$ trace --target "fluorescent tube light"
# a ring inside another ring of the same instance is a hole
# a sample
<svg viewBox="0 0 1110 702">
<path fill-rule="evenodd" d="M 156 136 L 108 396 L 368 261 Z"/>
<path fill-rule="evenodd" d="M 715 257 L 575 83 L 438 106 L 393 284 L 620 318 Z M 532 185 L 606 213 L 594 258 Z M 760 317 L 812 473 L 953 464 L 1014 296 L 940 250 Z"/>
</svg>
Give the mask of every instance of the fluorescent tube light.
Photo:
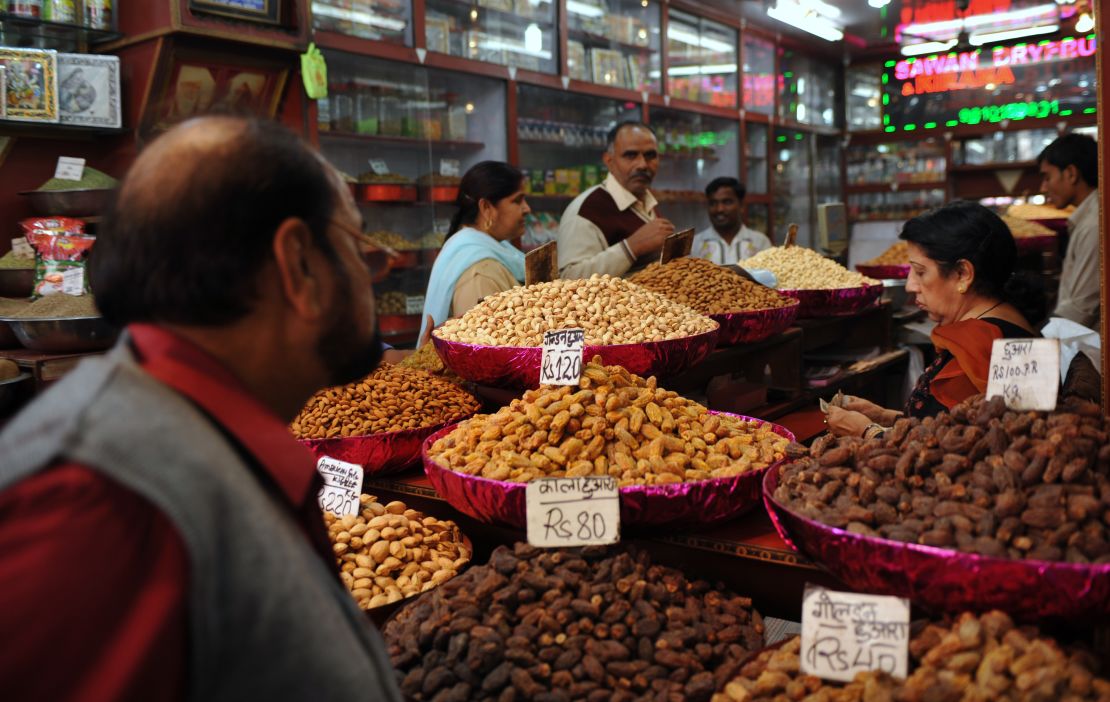
<svg viewBox="0 0 1110 702">
<path fill-rule="evenodd" d="M 547 60 L 551 59 L 552 55 L 550 51 L 534 51 L 529 49 L 522 45 L 515 43 L 499 39 L 485 39 L 479 42 L 479 47 L 488 50 L 502 50 Z"/>
<path fill-rule="evenodd" d="M 711 75 L 737 73 L 737 66 L 734 64 L 721 64 L 719 65 L 681 66 L 668 68 L 668 76 Z M 659 73 L 653 70 L 651 77 L 658 77 Z"/>
<path fill-rule="evenodd" d="M 795 5 L 784 7 L 780 5 L 767 8 L 767 16 L 808 32 L 829 41 L 840 41 L 843 37 L 843 31 L 838 27 L 812 10 L 807 12 L 799 6 Z"/>
<path fill-rule="evenodd" d="M 1059 26 L 1055 24 L 986 33 L 979 33 L 971 34 L 969 40 L 972 45 L 979 46 L 989 43 L 1000 42 L 1027 37 L 1055 33 L 1059 30 Z"/>
<path fill-rule="evenodd" d="M 932 36 L 936 34 L 951 31 L 958 31 L 965 26 L 970 28 L 1001 25 L 1009 22 L 1043 18 L 1047 19 L 1050 14 L 1054 20 L 1057 12 L 1056 6 L 1052 4 L 1046 4 L 1023 9 L 997 13 L 973 15 L 964 19 L 957 19 L 919 24 L 911 24 L 901 28 L 901 34 Z"/>
<path fill-rule="evenodd" d="M 669 26 L 668 29 L 668 39 L 672 40 L 692 46 L 697 46 L 712 51 L 724 53 L 730 53 L 734 51 L 734 47 L 726 42 L 706 37 L 700 37 L 695 34 Z"/>
<path fill-rule="evenodd" d="M 403 31 L 407 26 L 406 22 L 376 15 L 372 13 L 355 11 L 314 3 L 312 10 L 315 15 L 330 17 L 365 25 L 373 26 L 393 31 Z"/>
<path fill-rule="evenodd" d="M 957 40 L 944 41 L 946 42 L 926 42 L 902 46 L 901 51 L 902 55 L 907 56 L 915 56 L 934 53 L 939 53 L 947 51 L 957 45 Z"/>
<path fill-rule="evenodd" d="M 605 13 L 601 8 L 581 2 L 577 0 L 568 0 L 566 4 L 566 8 L 568 12 L 585 17 L 594 18 L 602 17 Z"/>
</svg>

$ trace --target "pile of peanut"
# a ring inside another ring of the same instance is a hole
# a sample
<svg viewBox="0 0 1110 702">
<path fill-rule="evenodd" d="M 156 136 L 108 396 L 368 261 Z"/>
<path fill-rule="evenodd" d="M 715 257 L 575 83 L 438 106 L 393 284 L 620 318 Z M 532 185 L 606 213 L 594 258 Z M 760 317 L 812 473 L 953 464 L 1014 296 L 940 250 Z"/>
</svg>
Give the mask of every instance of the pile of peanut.
<svg viewBox="0 0 1110 702">
<path fill-rule="evenodd" d="M 396 232 L 382 229 L 371 232 L 366 236 L 376 244 L 397 251 L 411 251 L 420 249 L 420 244 L 416 242 L 411 241 L 402 235 Z"/>
<path fill-rule="evenodd" d="M 905 241 L 899 241 L 888 248 L 885 252 L 874 258 L 863 263 L 863 265 L 872 266 L 907 265 L 909 262 L 909 244 Z"/>
<path fill-rule="evenodd" d="M 806 517 L 856 533 L 1003 558 L 1110 564 L 1110 424 L 1096 404 L 1073 400 L 1052 413 L 1007 411 L 1001 396 L 985 402 L 980 395 L 934 418 L 901 418 L 880 439 L 820 438 L 811 447 L 811 457 L 784 466 L 774 498 Z"/>
<path fill-rule="evenodd" d="M 1032 221 L 1008 215 L 1001 215 L 1001 218 L 1011 231 L 1012 235 L 1015 239 L 1024 238 L 1030 238 L 1048 236 L 1055 236 L 1055 232 L 1042 224 Z"/>
<path fill-rule="evenodd" d="M 790 299 L 705 259 L 690 257 L 682 257 L 663 264 L 654 263 L 630 278 L 631 282 L 656 292 L 706 315 L 721 314 L 768 309 L 788 306 L 796 303 Z"/>
<path fill-rule="evenodd" d="M 397 291 L 390 291 L 377 296 L 376 300 L 378 313 L 384 315 L 403 315 L 407 313 L 407 297 L 404 293 Z"/>
<path fill-rule="evenodd" d="M 810 249 L 799 246 L 768 248 L 739 263 L 744 268 L 770 270 L 778 279 L 778 289 L 792 290 L 852 288 L 878 284 L 879 282 L 848 269 Z"/>
<path fill-rule="evenodd" d="M 595 547 L 579 549 L 539 549 L 518 542 L 514 548 L 498 547 L 486 566 L 476 566 L 408 605 L 385 625 L 384 636 L 404 699 L 443 702 L 554 702 L 633 702 L 637 700 L 679 700 L 683 702 L 708 702 L 713 693 L 736 674 L 746 656 L 763 646 L 763 622 L 750 600 L 725 590 L 722 584 L 689 579 L 680 571 L 651 563 L 645 555 Z"/>
<path fill-rule="evenodd" d="M 713 697 L 712 702 L 777 702 L 781 700 L 806 700 L 832 702 L 912 701 L 957 702 L 976 700 L 1110 700 L 1110 681 L 1095 676 L 1099 663 L 1086 652 L 1064 652 L 1053 639 L 1041 638 L 1034 627 L 1017 628 L 1007 614 L 995 610 L 978 617 L 965 612 L 951 625 L 929 624 L 909 642 L 910 675 L 904 682 L 881 672 L 860 672 L 851 683 L 828 682 L 800 672 L 800 637 L 795 637 L 779 648 L 766 650 L 744 665 L 740 674 Z"/>
<path fill-rule="evenodd" d="M 655 377 L 645 380 L 618 366 L 603 366 L 597 357 L 585 367 L 579 386 L 545 386 L 528 392 L 493 415 L 477 415 L 434 443 L 428 453 L 441 465 L 454 471 L 495 480 L 523 482 L 545 477 L 611 476 L 617 478 L 620 486 L 676 483 L 730 477 L 769 466 L 785 457 L 789 441 L 773 432 L 769 425 L 709 413 L 705 407 L 656 386 Z"/>
<path fill-rule="evenodd" d="M 376 371 L 360 381 L 344 386 L 325 389 L 314 395 L 289 427 L 297 439 L 314 439 L 361 436 L 431 427 L 457 421 L 480 410 L 480 403 L 474 396 L 452 383 L 423 371 L 382 364 Z"/>
<path fill-rule="evenodd" d="M 453 577 L 469 562 L 472 555 L 455 523 L 448 520 L 439 520 L 408 508 L 403 502 L 394 501 L 384 505 L 373 496 L 362 493 L 360 497 L 360 514 L 339 517 L 328 511 L 323 515 L 340 569 L 341 580 L 350 591 L 361 609 L 372 609 L 432 589 Z"/>
<path fill-rule="evenodd" d="M 460 318 L 450 320 L 433 333 L 445 340 L 479 345 L 533 347 L 542 345 L 544 331 L 581 327 L 585 333 L 585 343 L 591 345 L 610 345 L 652 342 L 688 337 L 717 329 L 717 323 L 687 307 L 658 294 L 619 278 L 595 275 L 587 280 L 560 280 L 511 289 L 486 298 Z"/>
<path fill-rule="evenodd" d="M 421 370 L 442 378 L 456 384 L 463 384 L 463 379 L 447 369 L 436 351 L 432 342 L 428 342 L 423 346 L 397 364 L 400 367 Z"/>
</svg>

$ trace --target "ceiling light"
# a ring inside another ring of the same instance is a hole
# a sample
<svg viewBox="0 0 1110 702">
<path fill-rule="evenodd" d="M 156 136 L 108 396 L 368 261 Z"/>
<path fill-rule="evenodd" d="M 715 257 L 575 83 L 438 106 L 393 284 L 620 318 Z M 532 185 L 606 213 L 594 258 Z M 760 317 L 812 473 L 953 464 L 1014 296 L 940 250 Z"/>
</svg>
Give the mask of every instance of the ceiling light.
<svg viewBox="0 0 1110 702">
<path fill-rule="evenodd" d="M 1083 33 L 1092 31 L 1095 27 L 1095 22 L 1093 14 L 1089 12 L 1085 12 L 1079 15 L 1079 18 L 1076 23 L 1075 28 L 1076 32 Z"/>
<path fill-rule="evenodd" d="M 957 40 L 951 40 L 943 42 L 927 42 L 902 46 L 901 51 L 902 55 L 907 56 L 915 56 L 934 53 L 939 53 L 947 51 L 957 45 Z"/>
<path fill-rule="evenodd" d="M 975 46 L 980 46 L 987 43 L 1008 41 L 1008 40 L 1055 33 L 1059 30 L 1059 26 L 1055 24 L 1051 24 L 1012 30 L 984 33 L 972 33 L 968 41 Z"/>
<path fill-rule="evenodd" d="M 819 15 L 816 11 L 811 9 L 807 11 L 796 4 L 770 6 L 766 11 L 768 16 L 797 28 L 813 34 L 829 41 L 840 41 L 843 37 L 843 31 L 827 19 Z"/>
</svg>

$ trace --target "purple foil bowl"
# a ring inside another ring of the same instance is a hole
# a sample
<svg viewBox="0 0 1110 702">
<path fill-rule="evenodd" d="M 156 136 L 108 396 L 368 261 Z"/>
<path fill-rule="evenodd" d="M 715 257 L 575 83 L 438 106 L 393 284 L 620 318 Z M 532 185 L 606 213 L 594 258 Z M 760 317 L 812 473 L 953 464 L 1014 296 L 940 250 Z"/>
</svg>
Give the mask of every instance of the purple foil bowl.
<svg viewBox="0 0 1110 702">
<path fill-rule="evenodd" d="M 800 304 L 798 318 L 809 318 L 833 316 L 844 316 L 856 314 L 876 304 L 882 295 L 883 285 L 880 283 L 853 288 L 780 290 L 780 293 L 799 300 Z"/>
<path fill-rule="evenodd" d="M 419 462 L 422 454 L 421 446 L 426 438 L 455 423 L 449 422 L 423 428 L 351 437 L 336 437 L 325 439 L 304 439 L 299 442 L 311 451 L 316 461 L 325 456 L 362 466 L 366 477 L 383 475 L 398 472 Z"/>
<path fill-rule="evenodd" d="M 1019 253 L 1033 253 L 1051 251 L 1056 250 L 1058 243 L 1058 238 L 1056 234 L 1051 235 L 1028 237 L 1015 237 L 1015 243 Z"/>
<path fill-rule="evenodd" d="M 448 341 L 440 338 L 433 332 L 432 339 L 437 352 L 446 366 L 462 378 L 479 384 L 497 387 L 538 388 L 542 351 L 541 347 L 495 347 Z M 716 346 L 719 328 L 690 337 L 649 343 L 602 346 L 585 346 L 584 357 L 588 360 L 599 354 L 606 365 L 619 365 L 634 374 L 646 377 L 673 375 L 702 362 Z"/>
<path fill-rule="evenodd" d="M 662 485 L 625 487 L 620 489 L 622 525 L 658 526 L 665 525 L 705 525 L 727 520 L 747 512 L 759 503 L 763 476 L 767 468 L 732 477 L 695 482 Z M 440 466 L 427 453 L 437 440 L 451 431 L 455 427 L 448 427 L 431 436 L 425 441 L 422 454 L 426 474 L 438 493 L 456 509 L 479 521 L 522 529 L 526 528 L 525 483 L 500 481 L 462 474 Z M 794 435 L 784 427 L 772 424 L 773 431 L 791 441 L 795 441 Z M 761 420 L 740 415 L 730 415 L 741 419 L 769 424 Z"/>
<path fill-rule="evenodd" d="M 767 471 L 763 487 L 764 503 L 778 533 L 788 545 L 816 562 L 851 588 L 861 592 L 907 597 L 915 604 L 937 613 L 957 613 L 965 610 L 984 611 L 997 608 L 1023 621 L 1035 621 L 1047 617 L 1060 617 L 1076 621 L 1088 617 L 1105 619 L 1110 612 L 1110 564 L 1096 565 L 1005 559 L 855 534 L 801 516 L 775 500 L 781 465 Z"/>
<path fill-rule="evenodd" d="M 797 319 L 800 303 L 796 300 L 791 304 L 784 307 L 742 312 L 710 315 L 720 325 L 717 346 L 720 347 L 761 341 L 787 329 Z"/>
<path fill-rule="evenodd" d="M 859 273 L 874 279 L 904 279 L 908 278 L 910 271 L 910 264 L 876 265 L 857 264 L 856 268 Z"/>
</svg>

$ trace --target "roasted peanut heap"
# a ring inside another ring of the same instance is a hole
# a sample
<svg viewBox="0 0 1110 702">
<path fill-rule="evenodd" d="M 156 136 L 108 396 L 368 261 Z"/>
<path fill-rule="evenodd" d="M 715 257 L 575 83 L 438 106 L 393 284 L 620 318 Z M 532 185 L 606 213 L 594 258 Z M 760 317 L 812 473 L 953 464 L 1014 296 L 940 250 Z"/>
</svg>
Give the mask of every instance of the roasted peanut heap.
<svg viewBox="0 0 1110 702">
<path fill-rule="evenodd" d="M 731 313 L 789 306 L 797 303 L 766 287 L 750 281 L 735 273 L 704 259 L 689 257 L 683 257 L 664 264 L 653 263 L 629 279 L 634 283 L 656 292 L 706 315 Z"/>
<path fill-rule="evenodd" d="M 1024 219 L 1008 215 L 1001 215 L 1002 220 L 1007 225 L 1015 239 L 1048 236 L 1054 236 L 1055 232 L 1042 224 Z"/>
<path fill-rule="evenodd" d="M 612 345 L 652 342 L 687 337 L 717 329 L 717 323 L 663 296 L 619 278 L 595 275 L 588 279 L 556 281 L 515 288 L 488 297 L 461 317 L 447 322 L 434 333 L 442 339 L 464 343 L 497 346 L 541 346 L 545 331 L 569 328 L 583 328 L 586 345 Z"/>
<path fill-rule="evenodd" d="M 1094 677 L 1098 662 L 1085 653 L 1064 653 L 1053 640 L 1039 637 L 1036 628 L 1016 628 L 1009 616 L 997 610 L 978 616 L 964 612 L 951 627 L 931 623 L 910 641 L 910 676 L 903 682 L 880 672 L 859 673 L 852 683 L 828 682 L 800 672 L 800 637 L 793 638 L 780 648 L 766 650 L 743 666 L 740 676 L 726 685 L 723 692 L 713 696 L 713 702 L 764 702 L 805 699 L 814 702 L 869 702 L 883 700 L 891 702 L 962 702 L 996 700 L 1110 700 L 1110 681 Z"/>
<path fill-rule="evenodd" d="M 384 636 L 405 699 L 450 702 L 509 700 L 612 702 L 643 700 L 681 700 L 685 702 L 708 702 L 713 692 L 734 676 L 748 653 L 763 646 L 763 622 L 749 600 L 702 581 L 689 581 L 680 571 L 651 564 L 644 554 L 618 553 L 595 547 L 572 550 L 545 550 L 518 543 L 513 550 L 502 545 L 491 554 L 489 565 L 472 568 L 407 606 L 385 626 Z"/>
<path fill-rule="evenodd" d="M 311 398 L 289 427 L 297 439 L 310 439 L 358 436 L 423 428 L 453 422 L 471 415 L 481 407 L 478 400 L 454 384 L 421 371 L 384 364 L 360 382 L 320 391 Z"/>
<path fill-rule="evenodd" d="M 324 520 L 341 570 L 340 577 L 362 609 L 371 609 L 429 590 L 455 576 L 469 561 L 472 555 L 454 522 L 437 520 L 407 507 L 403 502 L 394 501 L 384 505 L 373 496 L 362 493 L 360 497 L 360 514 L 339 517 L 331 512 L 324 512 Z"/>
<path fill-rule="evenodd" d="M 903 241 L 899 241 L 878 256 L 865 262 L 864 265 L 873 266 L 905 265 L 909 265 L 909 247 L 908 242 Z"/>
<path fill-rule="evenodd" d="M 432 342 L 429 342 L 397 364 L 400 367 L 421 370 L 442 378 L 456 384 L 462 384 L 464 381 L 446 367 L 437 353 Z"/>
<path fill-rule="evenodd" d="M 545 386 L 528 392 L 493 415 L 477 415 L 434 443 L 429 453 L 441 465 L 458 472 L 498 480 L 525 482 L 538 478 L 608 475 L 618 478 L 620 486 L 687 482 L 734 476 L 765 467 L 784 458 L 789 441 L 771 431 L 770 425 L 744 421 L 730 416 L 710 414 L 705 407 L 656 386 L 655 377 L 645 380 L 618 366 L 602 366 L 599 357 L 587 365 L 577 389 L 571 386 Z"/>
<path fill-rule="evenodd" d="M 877 284 L 879 282 L 848 269 L 808 248 L 797 246 L 768 248 L 739 263 L 743 268 L 766 269 L 774 273 L 778 280 L 777 288 L 786 290 L 803 289 L 828 289 L 851 288 Z"/>
<path fill-rule="evenodd" d="M 1006 558 L 1110 564 L 1110 425 L 1094 403 L 1073 402 L 1052 413 L 1008 411 L 1000 397 L 985 402 L 980 395 L 932 419 L 902 418 L 881 439 L 820 439 L 811 447 L 811 457 L 784 466 L 774 498 L 805 516 L 856 533 Z"/>
</svg>

